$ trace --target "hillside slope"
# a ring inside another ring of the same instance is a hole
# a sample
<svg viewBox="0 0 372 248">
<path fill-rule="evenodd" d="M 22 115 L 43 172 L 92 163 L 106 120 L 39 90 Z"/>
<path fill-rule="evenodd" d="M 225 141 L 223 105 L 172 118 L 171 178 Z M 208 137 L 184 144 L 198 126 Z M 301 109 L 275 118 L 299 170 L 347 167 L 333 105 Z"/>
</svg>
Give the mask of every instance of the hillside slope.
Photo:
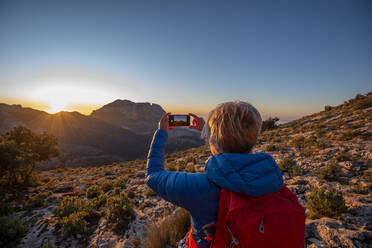
<svg viewBox="0 0 372 248">
<path fill-rule="evenodd" d="M 363 97 L 359 97 L 334 108 L 326 107 L 327 111 L 323 111 L 280 126 L 275 129 L 262 132 L 255 152 L 265 151 L 271 154 L 281 167 L 286 185 L 295 193 L 306 210 L 306 247 L 358 247 L 369 248 L 372 240 L 372 143 L 371 139 L 372 121 L 372 94 Z M 15 195 L 11 190 L 2 190 L 2 198 L 12 202 L 16 209 L 16 214 L 30 226 L 18 247 L 38 247 L 49 244 L 53 247 L 142 247 L 149 225 L 164 222 L 164 216 L 174 217 L 176 207 L 155 195 L 145 184 L 145 159 L 100 167 L 69 169 L 63 169 L 41 172 L 39 186 L 29 188 L 22 194 Z M 91 204 L 88 211 L 96 213 L 85 218 L 84 222 L 79 223 L 84 226 L 72 234 L 63 234 L 59 218 L 55 213 L 71 196 Z M 210 155 L 207 146 L 195 148 L 166 155 L 166 169 L 173 170 L 195 172 L 203 172 L 205 162 Z M 108 200 L 115 199 L 120 192 L 124 193 L 133 201 L 134 216 L 129 225 L 118 230 L 112 222 L 108 214 L 111 205 L 96 205 L 104 195 Z M 340 208 L 342 202 L 333 208 L 325 208 L 325 198 L 317 198 L 316 206 L 323 206 L 322 210 L 328 210 L 324 217 L 314 215 L 314 210 L 309 206 L 310 196 L 319 189 L 340 191 L 345 202 L 345 208 Z M 100 196 L 92 197 L 92 186 L 101 191 Z M 343 209 L 339 214 L 331 216 L 337 209 Z"/>
</svg>

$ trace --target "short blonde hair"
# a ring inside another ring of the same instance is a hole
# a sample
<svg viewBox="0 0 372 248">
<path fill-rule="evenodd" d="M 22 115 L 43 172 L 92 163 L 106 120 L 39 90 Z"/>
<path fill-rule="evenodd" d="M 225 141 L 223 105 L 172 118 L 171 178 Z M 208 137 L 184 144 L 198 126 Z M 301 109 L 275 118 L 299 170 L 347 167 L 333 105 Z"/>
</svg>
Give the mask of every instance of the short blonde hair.
<svg viewBox="0 0 372 248">
<path fill-rule="evenodd" d="M 250 104 L 246 102 L 236 100 L 231 102 L 226 102 L 219 105 L 209 113 L 206 124 L 202 132 L 202 136 L 206 138 L 208 142 L 212 144 L 219 152 L 228 153 L 243 153 L 250 152 L 254 145 L 255 145 L 262 126 L 262 119 L 260 114 L 257 109 Z"/>
</svg>

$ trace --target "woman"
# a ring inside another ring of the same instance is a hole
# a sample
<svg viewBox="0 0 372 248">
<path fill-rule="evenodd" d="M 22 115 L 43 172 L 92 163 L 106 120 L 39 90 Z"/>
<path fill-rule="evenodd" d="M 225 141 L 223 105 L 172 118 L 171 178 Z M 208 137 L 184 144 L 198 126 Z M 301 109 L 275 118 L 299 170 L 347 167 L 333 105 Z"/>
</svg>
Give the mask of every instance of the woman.
<svg viewBox="0 0 372 248">
<path fill-rule="evenodd" d="M 210 247 L 211 240 L 206 237 L 213 237 L 216 231 L 213 224 L 217 219 L 220 192 L 222 188 L 240 194 L 256 197 L 275 192 L 282 188 L 283 184 L 281 172 L 273 158 L 268 153 L 252 153 L 261 129 L 262 121 L 260 114 L 253 106 L 248 103 L 240 101 L 221 103 L 210 112 L 205 127 L 203 119 L 191 114 L 196 120 L 190 128 L 202 131 L 202 135 L 206 138 L 213 156 L 206 162 L 205 173 L 172 172 L 164 170 L 164 153 L 169 129 L 168 122 L 169 112 L 159 121 L 159 128 L 155 133 L 148 156 L 147 173 L 147 185 L 155 191 L 162 198 L 189 211 L 192 219 L 192 237 L 200 248 Z M 184 240 L 180 242 L 180 247 L 184 247 Z"/>
</svg>

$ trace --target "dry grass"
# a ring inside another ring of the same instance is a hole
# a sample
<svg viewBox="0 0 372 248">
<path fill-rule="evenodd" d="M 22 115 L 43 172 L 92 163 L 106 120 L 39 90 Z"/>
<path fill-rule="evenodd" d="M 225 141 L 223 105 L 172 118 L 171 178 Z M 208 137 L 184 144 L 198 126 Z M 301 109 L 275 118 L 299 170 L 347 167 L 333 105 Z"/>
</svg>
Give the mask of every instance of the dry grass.
<svg viewBox="0 0 372 248">
<path fill-rule="evenodd" d="M 144 245 L 145 248 L 163 248 L 169 245 L 176 245 L 186 234 L 189 229 L 190 225 L 190 215 L 186 210 L 179 208 L 176 214 L 171 216 L 168 216 L 161 221 L 158 225 L 154 224 L 150 227 L 148 235 Z"/>
</svg>

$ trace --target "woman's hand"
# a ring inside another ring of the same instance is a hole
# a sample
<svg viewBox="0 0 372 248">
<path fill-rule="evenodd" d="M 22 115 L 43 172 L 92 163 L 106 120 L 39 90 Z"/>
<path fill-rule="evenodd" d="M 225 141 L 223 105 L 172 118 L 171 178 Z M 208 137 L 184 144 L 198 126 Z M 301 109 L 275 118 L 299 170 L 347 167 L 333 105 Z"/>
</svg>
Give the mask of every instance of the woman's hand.
<svg viewBox="0 0 372 248">
<path fill-rule="evenodd" d="M 167 113 L 163 116 L 159 122 L 159 129 L 161 129 L 167 132 L 168 132 L 168 131 L 173 129 L 173 127 L 169 127 L 169 115 L 172 113 L 168 112 L 170 113 Z"/>
<path fill-rule="evenodd" d="M 197 115 L 190 113 L 188 114 L 193 117 L 192 126 L 191 124 L 188 128 L 194 129 L 197 130 L 202 131 L 203 127 L 204 127 L 205 123 L 204 119 L 197 116 Z"/>
</svg>

